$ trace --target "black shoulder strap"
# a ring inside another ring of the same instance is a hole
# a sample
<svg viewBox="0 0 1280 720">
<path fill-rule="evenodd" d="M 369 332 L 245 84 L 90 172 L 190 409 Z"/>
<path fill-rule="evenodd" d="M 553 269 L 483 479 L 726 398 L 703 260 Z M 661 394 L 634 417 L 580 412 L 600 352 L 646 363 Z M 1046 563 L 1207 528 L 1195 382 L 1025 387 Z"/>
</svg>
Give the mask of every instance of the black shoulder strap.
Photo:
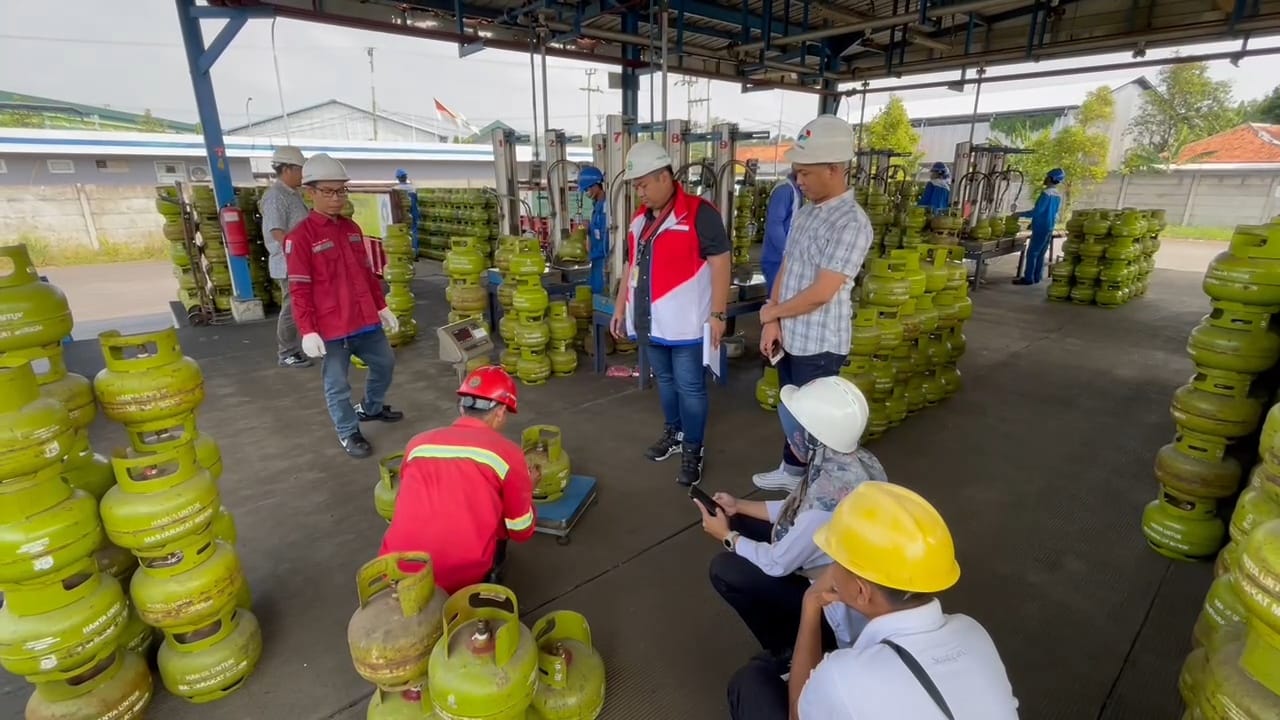
<svg viewBox="0 0 1280 720">
<path fill-rule="evenodd" d="M 879 642 L 893 649 L 907 668 L 912 674 L 948 720 L 955 720 L 954 716 L 936 684 L 912 654 L 904 648 L 889 639 L 884 639 Z"/>
</svg>

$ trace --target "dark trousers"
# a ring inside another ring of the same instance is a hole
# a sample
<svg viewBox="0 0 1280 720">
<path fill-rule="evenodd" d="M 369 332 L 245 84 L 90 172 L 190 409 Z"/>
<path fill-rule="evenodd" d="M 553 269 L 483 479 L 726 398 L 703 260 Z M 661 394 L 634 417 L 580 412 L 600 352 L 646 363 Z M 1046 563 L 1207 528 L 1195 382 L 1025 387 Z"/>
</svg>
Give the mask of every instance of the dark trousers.
<svg viewBox="0 0 1280 720">
<path fill-rule="evenodd" d="M 788 656 L 794 645 L 798 630 L 804 594 L 811 584 L 807 578 L 798 574 L 776 577 L 768 575 L 748 560 L 734 553 L 724 551 L 712 559 L 709 571 L 711 584 L 721 596 L 738 614 L 765 651 L 779 658 Z M 766 521 L 739 515 L 731 519 L 731 527 L 747 538 L 763 542 L 770 540 L 772 526 Z M 835 634 L 824 619 L 822 626 L 822 641 L 824 649 L 836 649 Z"/>
<path fill-rule="evenodd" d="M 496 584 L 502 584 L 503 580 L 507 551 L 508 540 L 504 539 L 498 541 L 491 570 L 484 582 Z"/>
<path fill-rule="evenodd" d="M 779 387 L 789 385 L 802 386 L 818 378 L 836 376 L 847 358 L 847 353 L 842 354 L 826 352 L 813 355 L 795 356 L 786 353 L 778 363 Z M 785 464 L 794 468 L 805 468 L 806 460 L 796 457 L 788 442 L 784 439 L 783 460 Z"/>
<path fill-rule="evenodd" d="M 789 699 L 787 682 L 781 679 L 778 664 L 762 656 L 757 656 L 735 673 L 730 680 L 727 696 L 732 720 L 786 720 L 789 716 Z"/>
</svg>

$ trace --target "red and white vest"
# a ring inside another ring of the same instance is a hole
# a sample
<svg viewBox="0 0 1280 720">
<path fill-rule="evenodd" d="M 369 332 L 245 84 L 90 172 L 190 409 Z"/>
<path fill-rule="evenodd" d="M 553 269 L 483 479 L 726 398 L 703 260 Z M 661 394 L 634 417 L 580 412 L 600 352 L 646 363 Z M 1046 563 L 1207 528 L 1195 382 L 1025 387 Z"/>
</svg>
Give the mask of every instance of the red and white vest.
<svg viewBox="0 0 1280 720">
<path fill-rule="evenodd" d="M 705 200 L 687 194 L 677 183 L 672 210 L 662 221 L 652 241 L 649 282 L 650 286 L 651 318 L 650 339 L 659 344 L 689 344 L 702 341 L 704 329 L 711 307 L 711 268 L 701 254 L 701 245 L 696 229 L 696 217 Z M 625 279 L 628 283 L 626 317 L 628 335 L 635 338 L 634 309 L 636 283 L 640 280 L 638 239 L 645 227 L 647 208 L 642 206 L 630 222 L 627 239 L 630 259 Z"/>
</svg>

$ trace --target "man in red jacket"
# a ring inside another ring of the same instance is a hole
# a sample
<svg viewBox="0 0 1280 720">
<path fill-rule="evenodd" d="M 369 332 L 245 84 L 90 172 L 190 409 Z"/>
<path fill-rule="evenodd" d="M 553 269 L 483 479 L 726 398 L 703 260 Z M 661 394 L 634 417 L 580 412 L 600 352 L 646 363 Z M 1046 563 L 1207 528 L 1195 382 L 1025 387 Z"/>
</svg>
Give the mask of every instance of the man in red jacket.
<svg viewBox="0 0 1280 720">
<path fill-rule="evenodd" d="M 500 434 L 509 414 L 517 413 L 517 388 L 511 377 L 499 366 L 486 366 L 471 372 L 458 389 L 460 417 L 450 426 L 424 432 L 409 440 L 400 469 L 400 482 L 393 518 L 383 538 L 380 555 L 398 552 L 425 552 L 431 554 L 436 584 L 450 593 L 479 582 L 499 582 L 508 539 L 523 543 L 533 535 L 535 527 L 532 493 L 533 482 L 521 447 Z M 404 571 L 415 572 L 419 566 L 405 563 Z"/>
<path fill-rule="evenodd" d="M 326 403 L 342 446 L 351 457 L 364 458 L 372 455 L 372 447 L 359 431 L 359 421 L 398 422 L 404 415 L 383 402 L 392 379 L 395 359 L 384 331 L 396 332 L 398 321 L 386 305 L 381 281 L 375 276 L 359 225 L 341 214 L 348 197 L 347 174 L 342 164 L 322 152 L 309 158 L 303 166 L 302 182 L 313 201 L 314 208 L 304 221 L 287 234 L 284 247 L 295 321 L 302 335 L 301 346 L 306 356 L 322 358 L 322 373 Z M 347 373 L 353 354 L 369 367 L 363 401 L 353 407 Z"/>
</svg>

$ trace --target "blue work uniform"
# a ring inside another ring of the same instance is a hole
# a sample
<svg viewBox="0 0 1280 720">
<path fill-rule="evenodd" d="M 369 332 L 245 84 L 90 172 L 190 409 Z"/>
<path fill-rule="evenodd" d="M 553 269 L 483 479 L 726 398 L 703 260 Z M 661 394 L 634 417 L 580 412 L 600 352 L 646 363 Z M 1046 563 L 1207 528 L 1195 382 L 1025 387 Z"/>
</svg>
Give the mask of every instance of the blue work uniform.
<svg viewBox="0 0 1280 720">
<path fill-rule="evenodd" d="M 411 183 L 397 183 L 395 189 L 404 191 L 408 194 L 410 201 L 410 234 L 414 256 L 417 257 L 419 250 L 419 240 L 418 231 L 420 214 L 419 216 L 418 196 L 415 188 Z"/>
<path fill-rule="evenodd" d="M 592 213 L 588 231 L 589 239 L 589 257 L 591 262 L 590 279 L 590 286 L 594 294 L 602 294 L 606 292 L 605 285 L 605 270 L 610 253 L 607 214 L 607 198 L 602 198 L 598 201 L 593 201 Z"/>
<path fill-rule="evenodd" d="M 931 216 L 947 209 L 950 204 L 951 187 L 949 180 L 939 179 L 931 179 L 925 188 L 917 204 L 928 209 Z"/>
<path fill-rule="evenodd" d="M 764 237 L 764 246 L 761 258 L 761 268 L 765 278 L 767 296 L 771 295 L 774 282 L 780 269 L 788 235 L 793 217 L 803 203 L 803 196 L 795 182 L 794 175 L 790 175 L 776 185 L 771 192 L 767 208 Z"/>
<path fill-rule="evenodd" d="M 1024 281 L 1034 284 L 1039 283 L 1043 278 L 1043 274 L 1045 255 L 1049 247 L 1062 201 L 1061 193 L 1058 187 L 1052 186 L 1043 189 L 1032 210 L 1019 213 L 1019 217 L 1031 218 L 1031 235 L 1027 253 L 1023 277 Z"/>
</svg>

